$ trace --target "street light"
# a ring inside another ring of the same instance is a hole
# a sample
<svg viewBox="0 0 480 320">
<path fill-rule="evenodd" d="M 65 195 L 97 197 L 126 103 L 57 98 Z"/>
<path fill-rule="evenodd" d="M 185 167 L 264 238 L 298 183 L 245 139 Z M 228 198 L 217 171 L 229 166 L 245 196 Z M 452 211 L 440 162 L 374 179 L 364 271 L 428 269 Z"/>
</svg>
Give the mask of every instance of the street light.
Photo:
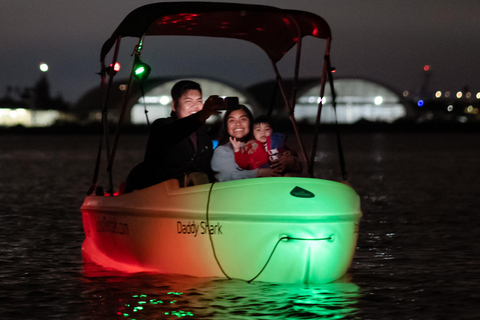
<svg viewBox="0 0 480 320">
<path fill-rule="evenodd" d="M 49 68 L 47 64 L 42 62 L 43 63 L 40 63 L 39 67 L 42 72 L 47 72 Z"/>
</svg>

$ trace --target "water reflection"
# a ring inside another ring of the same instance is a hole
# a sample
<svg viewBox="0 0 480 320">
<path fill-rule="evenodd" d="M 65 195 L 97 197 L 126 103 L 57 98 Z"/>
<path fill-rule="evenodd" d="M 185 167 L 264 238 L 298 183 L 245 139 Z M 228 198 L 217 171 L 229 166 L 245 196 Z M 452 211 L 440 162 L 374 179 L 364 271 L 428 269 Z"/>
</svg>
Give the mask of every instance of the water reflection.
<svg viewBox="0 0 480 320">
<path fill-rule="evenodd" d="M 130 319 L 165 319 L 182 317 L 196 319 L 274 319 L 281 318 L 304 319 L 320 318 L 337 319 L 353 319 L 359 312 L 356 306 L 361 294 L 358 286 L 350 281 L 348 275 L 335 283 L 316 285 L 294 285 L 254 282 L 249 284 L 244 281 L 206 278 L 198 278 L 186 276 L 153 274 L 123 274 L 118 272 L 105 270 L 92 264 L 85 264 L 85 274 L 83 282 L 83 295 L 89 303 L 85 304 L 85 314 L 92 319 L 109 319 L 113 318 Z"/>
</svg>

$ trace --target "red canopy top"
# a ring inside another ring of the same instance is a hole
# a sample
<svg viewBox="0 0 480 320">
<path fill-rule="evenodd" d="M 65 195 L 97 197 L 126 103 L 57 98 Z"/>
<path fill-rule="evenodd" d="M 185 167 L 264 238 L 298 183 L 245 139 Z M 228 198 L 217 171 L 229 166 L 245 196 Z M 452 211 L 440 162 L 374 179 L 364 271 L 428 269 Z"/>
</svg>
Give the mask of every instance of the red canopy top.
<svg viewBox="0 0 480 320">
<path fill-rule="evenodd" d="M 145 35 L 175 35 L 198 36 L 233 38 L 249 41 L 261 47 L 274 62 L 279 61 L 302 37 L 311 36 L 322 39 L 331 39 L 330 29 L 326 21 L 315 14 L 296 10 L 286 10 L 268 6 L 210 2 L 168 2 L 150 4 L 138 8 L 131 12 L 121 23 L 109 39 L 104 43 L 101 53 L 101 61 L 108 54 L 118 37 L 141 37 Z"/>
</svg>

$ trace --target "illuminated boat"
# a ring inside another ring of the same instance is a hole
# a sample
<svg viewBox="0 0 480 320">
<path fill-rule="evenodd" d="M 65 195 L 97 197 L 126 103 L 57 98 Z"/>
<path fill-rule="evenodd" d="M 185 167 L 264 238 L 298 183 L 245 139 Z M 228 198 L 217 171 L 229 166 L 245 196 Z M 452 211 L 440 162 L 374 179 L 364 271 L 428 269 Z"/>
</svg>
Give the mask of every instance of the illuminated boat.
<svg viewBox="0 0 480 320">
<path fill-rule="evenodd" d="M 341 278 L 350 266 L 355 251 L 361 214 L 359 197 L 351 187 L 344 183 L 314 178 L 313 170 L 322 102 L 320 98 L 314 139 L 309 157 L 299 136 L 293 112 L 295 106 L 287 96 L 276 64 L 295 44 L 300 55 L 301 39 L 307 35 L 327 41 L 320 93 L 321 98 L 332 69 L 329 64 L 330 30 L 324 19 L 310 13 L 263 6 L 220 3 L 189 2 L 185 3 L 159 3 L 140 7 L 129 14 L 103 46 L 101 55 L 104 116 L 109 101 L 108 94 L 115 72 L 106 67 L 105 57 L 115 45 L 111 66 L 116 64 L 121 37 L 129 36 L 138 37 L 134 66 L 140 61 L 139 55 L 145 36 L 156 35 L 181 35 L 237 38 L 252 42 L 261 47 L 272 61 L 279 86 L 297 136 L 298 143 L 310 177 L 287 177 L 261 178 L 211 183 L 182 187 L 177 180 L 169 180 L 147 188 L 129 193 L 113 193 L 112 165 L 118 141 L 119 129 L 110 149 L 107 121 L 104 117 L 109 179 L 109 193 L 98 192 L 97 177 L 100 160 L 100 147 L 92 186 L 81 208 L 86 239 L 82 246 L 84 258 L 104 267 L 128 272 L 153 272 L 179 274 L 202 277 L 224 277 L 235 279 L 290 283 L 326 283 Z M 131 71 L 129 89 L 135 79 Z M 129 97 L 128 91 L 125 100 L 123 113 Z M 344 165 L 341 160 L 342 173 L 345 179 Z M 294 81 L 298 80 L 297 72 Z"/>
</svg>

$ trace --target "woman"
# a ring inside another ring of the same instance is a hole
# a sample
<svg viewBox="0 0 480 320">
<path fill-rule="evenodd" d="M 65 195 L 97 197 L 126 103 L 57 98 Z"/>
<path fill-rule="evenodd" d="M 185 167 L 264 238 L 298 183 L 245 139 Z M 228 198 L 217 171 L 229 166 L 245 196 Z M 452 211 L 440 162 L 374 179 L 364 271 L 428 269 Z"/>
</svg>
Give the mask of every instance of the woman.
<svg viewBox="0 0 480 320">
<path fill-rule="evenodd" d="M 244 170 L 238 167 L 235 161 L 234 151 L 231 142 L 240 141 L 244 143 L 252 139 L 252 131 L 253 117 L 249 109 L 240 104 L 239 109 L 226 111 L 223 121 L 223 126 L 220 134 L 219 145 L 215 150 L 212 158 L 211 165 L 213 171 L 216 179 L 221 182 L 226 181 L 259 177 L 273 177 L 280 176 L 285 169 L 289 169 L 299 162 L 292 156 L 284 157 L 277 162 L 273 163 L 270 168 L 260 168 L 252 170 Z"/>
</svg>

